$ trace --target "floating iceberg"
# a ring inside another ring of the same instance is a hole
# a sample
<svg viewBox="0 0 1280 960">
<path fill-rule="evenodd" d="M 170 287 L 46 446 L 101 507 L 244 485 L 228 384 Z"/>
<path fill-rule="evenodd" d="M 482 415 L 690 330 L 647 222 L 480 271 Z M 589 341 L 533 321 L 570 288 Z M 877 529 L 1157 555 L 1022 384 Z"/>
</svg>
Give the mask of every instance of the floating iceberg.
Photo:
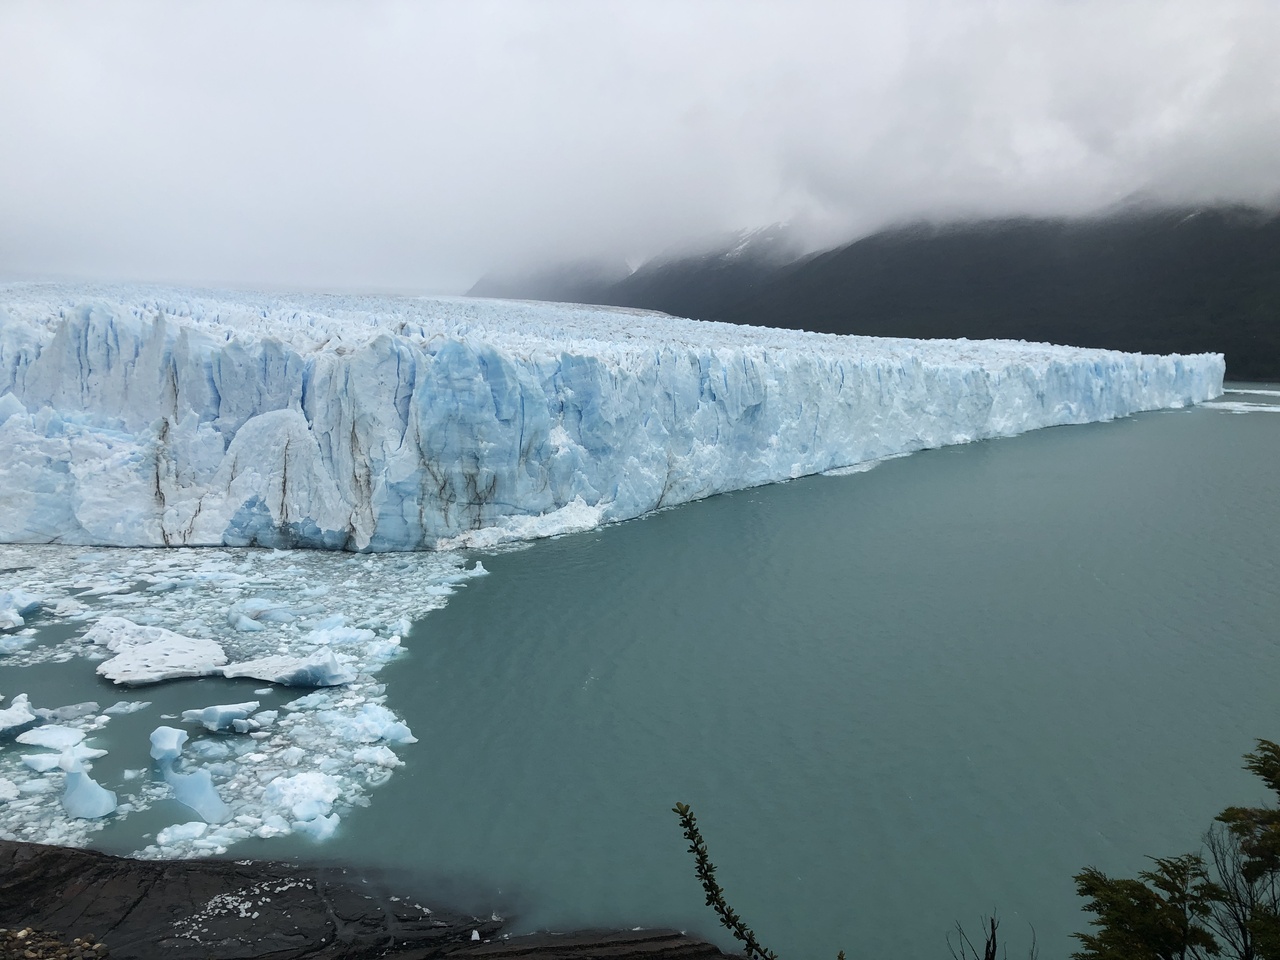
<svg viewBox="0 0 1280 960">
<path fill-rule="evenodd" d="M 36 714 L 31 710 L 28 694 L 20 694 L 14 697 L 9 707 L 0 710 L 0 735 L 2 735 L 23 729 L 37 720 Z"/>
<path fill-rule="evenodd" d="M 117 655 L 97 665 L 97 673 L 119 684 L 148 684 L 176 678 L 214 675 L 227 661 L 227 655 L 219 644 L 211 640 L 184 636 L 161 627 L 140 625 L 121 617 L 103 617 L 84 635 L 87 641 L 104 646 Z"/>
<path fill-rule="evenodd" d="M 18 743 L 61 751 L 66 750 L 80 743 L 87 735 L 81 730 L 76 728 L 53 725 L 44 725 L 20 734 L 16 738 Z"/>
<path fill-rule="evenodd" d="M 1222 356 L 1157 357 L 1013 342 L 923 341 L 844 337 L 701 322 L 621 309 L 477 300 L 202 294 L 172 290 L 8 284 L 0 293 L 0 541 L 128 545 L 260 545 L 384 551 L 420 549 L 490 529 L 498 538 L 538 536 L 618 520 L 716 493 L 806 475 L 913 450 L 1199 402 L 1221 394 Z M 251 630 L 263 621 L 238 610 L 236 624 Z"/>
<path fill-rule="evenodd" d="M 293 657 L 282 655 L 273 655 L 249 661 L 231 664 L 223 668 L 222 672 L 227 678 L 245 677 L 277 683 L 286 686 L 334 686 L 351 682 L 356 676 L 355 671 L 339 663 L 332 651 L 318 650 L 305 657 Z"/>
<path fill-rule="evenodd" d="M 61 802 L 70 817 L 85 819 L 96 819 L 104 817 L 115 812 L 117 808 L 117 794 L 104 788 L 91 778 L 81 765 L 77 762 L 66 772 L 65 787 Z"/>
<path fill-rule="evenodd" d="M 161 765 L 170 764 L 178 759 L 185 743 L 188 739 L 187 731 L 167 726 L 162 726 L 155 729 L 150 735 L 150 756 Z"/>
<path fill-rule="evenodd" d="M 211 732 L 227 732 L 234 729 L 233 724 L 237 721 L 244 721 L 261 707 L 259 700 L 235 704 L 215 705 L 200 709 L 184 710 L 181 718 L 187 722 L 199 723 Z"/>
<path fill-rule="evenodd" d="M 176 636 L 215 641 L 235 665 L 272 655 L 297 663 L 333 658 L 356 676 L 348 684 L 318 687 L 285 704 L 282 685 L 256 689 L 254 700 L 272 697 L 270 707 L 231 721 L 230 736 L 205 736 L 202 727 L 164 726 L 171 698 L 157 704 L 123 701 L 95 711 L 91 703 L 36 708 L 21 694 L 0 703 L 18 723 L 0 738 L 0 779 L 12 783 L 17 799 L 0 803 L 0 837 L 82 846 L 109 822 L 125 837 L 131 828 L 119 822 L 175 799 L 175 786 L 162 776 L 167 766 L 185 776 L 203 768 L 216 795 L 232 816 L 196 835 L 192 830 L 163 830 L 135 853 L 149 857 L 216 855 L 249 838 L 302 834 L 321 838 L 391 775 L 401 762 L 395 754 L 414 739 L 375 677 L 412 625 L 484 569 L 467 558 L 452 552 L 366 553 L 245 549 L 171 550 L 120 550 L 73 546 L 0 544 L 0 569 L 22 568 L 24 583 L 44 600 L 45 615 L 36 630 L 55 630 L 60 637 L 5 655 L 0 673 L 9 678 L 21 666 L 65 664 L 68 671 L 91 670 L 114 653 L 106 641 L 121 638 L 148 643 L 168 637 L 155 629 L 163 626 Z M 118 716 L 140 711 L 153 718 L 155 772 L 111 765 L 92 774 L 102 787 L 118 793 L 115 815 L 96 819 L 73 818 L 61 802 L 67 765 L 100 756 L 89 738 Z M 313 770 L 331 777 L 340 791 L 328 812 L 304 821 L 264 800 L 264 791 L 275 779 Z M 15 736 L 41 722 L 83 731 L 85 740 L 57 754 L 17 743 Z M 228 610 L 239 603 L 241 611 L 259 613 L 287 606 L 290 617 L 261 618 L 262 631 L 244 633 L 228 622 Z M 209 699 L 186 704 L 203 711 Z"/>
<path fill-rule="evenodd" d="M 164 770 L 164 779 L 172 788 L 175 799 L 191 809 L 204 819 L 206 823 L 217 824 L 230 819 L 232 812 L 229 806 L 222 799 L 213 783 L 211 773 L 206 769 L 199 769 L 187 774 L 175 773 L 171 765 Z"/>
<path fill-rule="evenodd" d="M 12 630 L 22 627 L 25 623 L 25 618 L 33 613 L 41 607 L 40 599 L 19 588 L 4 591 L 0 591 L 0 630 Z"/>
</svg>

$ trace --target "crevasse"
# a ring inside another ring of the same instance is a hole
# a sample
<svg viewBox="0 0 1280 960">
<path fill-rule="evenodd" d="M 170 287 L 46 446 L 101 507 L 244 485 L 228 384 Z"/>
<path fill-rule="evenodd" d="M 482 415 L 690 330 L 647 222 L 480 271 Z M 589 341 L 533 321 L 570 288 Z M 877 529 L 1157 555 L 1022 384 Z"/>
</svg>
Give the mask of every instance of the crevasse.
<svg viewBox="0 0 1280 960">
<path fill-rule="evenodd" d="M 1015 342 L 921 341 L 835 336 L 702 322 L 620 309 L 505 301 L 200 293 L 170 289 L 9 284 L 0 293 L 0 541 L 121 545 L 258 545 L 389 551 L 465 542 L 475 533 L 534 536 L 639 516 L 655 508 L 915 450 L 1201 402 L 1222 393 L 1222 355 L 1152 356 Z"/>
</svg>

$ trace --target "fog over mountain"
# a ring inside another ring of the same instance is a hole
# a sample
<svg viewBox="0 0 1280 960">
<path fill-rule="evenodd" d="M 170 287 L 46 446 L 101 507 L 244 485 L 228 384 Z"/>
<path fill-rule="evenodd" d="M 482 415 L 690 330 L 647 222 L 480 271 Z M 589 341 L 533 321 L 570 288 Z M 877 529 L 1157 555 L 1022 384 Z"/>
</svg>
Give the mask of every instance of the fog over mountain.
<svg viewBox="0 0 1280 960">
<path fill-rule="evenodd" d="M 560 284 L 556 271 L 542 271 L 506 281 L 502 296 L 565 301 L 588 295 L 589 302 L 652 309 L 694 318 L 840 334 L 922 338 L 1017 339 L 1152 353 L 1224 352 L 1230 378 L 1280 381 L 1280 213 L 1245 207 L 1135 207 L 1084 218 L 1010 218 L 902 225 L 809 255 L 767 241 L 789 234 L 782 226 L 751 232 L 703 251 L 656 257 L 625 278 L 588 287 Z M 470 293 L 485 296 L 483 280 Z"/>
<path fill-rule="evenodd" d="M 491 3 L 121 2 L 76 6 L 13 2 L 0 6 L 0 277 L 53 276 L 275 287 L 461 293 L 482 277 L 577 261 L 641 264 L 673 246 L 755 225 L 787 222 L 805 250 L 814 252 L 904 221 L 1090 214 L 1138 195 L 1163 205 L 1276 204 L 1280 197 L 1280 88 L 1273 57 L 1280 44 L 1280 6 L 1268 0 L 908 2 Z"/>
</svg>

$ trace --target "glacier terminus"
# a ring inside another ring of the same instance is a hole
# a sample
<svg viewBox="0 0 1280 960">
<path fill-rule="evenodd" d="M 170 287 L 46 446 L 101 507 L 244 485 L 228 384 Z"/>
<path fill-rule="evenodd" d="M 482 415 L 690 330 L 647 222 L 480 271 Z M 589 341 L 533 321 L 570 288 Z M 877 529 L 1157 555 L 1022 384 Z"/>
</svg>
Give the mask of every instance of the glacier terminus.
<svg viewBox="0 0 1280 960">
<path fill-rule="evenodd" d="M 631 310 L 513 301 L 195 292 L 174 289 L 6 283 L 0 296 L 0 542 L 119 546 L 265 546 L 383 552 L 474 545 L 583 529 L 711 495 L 933 447 L 1198 403 L 1222 393 L 1222 355 L 1154 356 L 1004 341 L 919 341 L 837 336 L 702 322 Z"/>
</svg>

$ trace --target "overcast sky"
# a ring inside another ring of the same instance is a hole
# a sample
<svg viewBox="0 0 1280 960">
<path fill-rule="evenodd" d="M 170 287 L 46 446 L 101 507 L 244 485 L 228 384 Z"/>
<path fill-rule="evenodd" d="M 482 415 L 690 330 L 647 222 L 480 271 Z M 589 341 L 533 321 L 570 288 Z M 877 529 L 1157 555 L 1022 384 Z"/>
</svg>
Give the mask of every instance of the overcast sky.
<svg viewBox="0 0 1280 960">
<path fill-rule="evenodd" d="M 563 3 L 193 2 L 73 4 L 0 0 L 0 276 L 58 276 L 288 287 L 461 292 L 488 269 L 598 253 L 637 259 L 693 237 L 789 219 L 832 241 L 906 218 L 1021 213 L 1084 213 L 1129 200 L 1280 202 L 1280 1 L 1231 0 L 803 3 L 695 2 Z"/>
</svg>

